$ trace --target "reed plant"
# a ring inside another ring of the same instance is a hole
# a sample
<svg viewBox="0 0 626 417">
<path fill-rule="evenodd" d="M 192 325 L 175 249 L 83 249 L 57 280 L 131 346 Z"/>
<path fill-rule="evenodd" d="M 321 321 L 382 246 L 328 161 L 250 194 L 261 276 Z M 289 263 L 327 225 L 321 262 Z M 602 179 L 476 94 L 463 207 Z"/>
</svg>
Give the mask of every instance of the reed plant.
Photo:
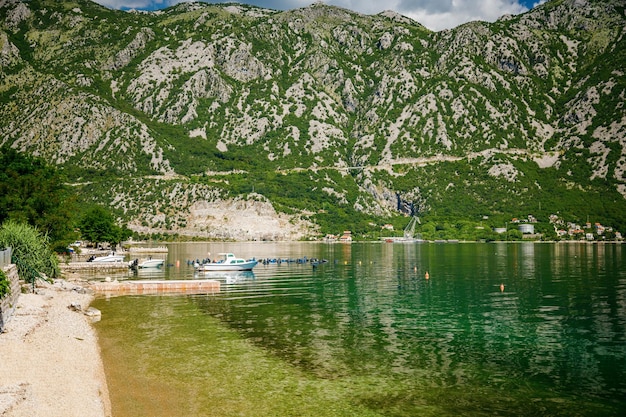
<svg viewBox="0 0 626 417">
<path fill-rule="evenodd" d="M 49 243 L 49 238 L 47 234 L 43 234 L 36 228 L 25 223 L 8 220 L 0 226 L 0 247 L 12 247 L 12 260 L 17 266 L 19 276 L 26 281 L 33 284 L 38 279 L 48 280 L 59 275 L 59 263 L 58 259 L 51 249 Z"/>
</svg>

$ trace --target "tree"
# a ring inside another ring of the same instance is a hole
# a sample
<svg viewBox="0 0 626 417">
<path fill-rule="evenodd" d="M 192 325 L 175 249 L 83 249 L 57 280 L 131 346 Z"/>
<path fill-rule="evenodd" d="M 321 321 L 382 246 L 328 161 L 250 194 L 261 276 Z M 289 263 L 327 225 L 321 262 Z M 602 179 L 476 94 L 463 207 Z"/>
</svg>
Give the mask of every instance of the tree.
<svg viewBox="0 0 626 417">
<path fill-rule="evenodd" d="M 84 214 L 79 223 L 82 238 L 96 244 L 102 242 L 107 242 L 114 246 L 123 240 L 131 236 L 132 232 L 126 227 L 121 227 L 117 225 L 111 213 L 103 207 L 99 206 L 94 206 Z"/>
<path fill-rule="evenodd" d="M 43 160 L 26 155 L 4 145 L 0 150 L 0 223 L 11 220 L 30 224 L 48 236 L 50 244 L 55 247 L 66 247 L 68 243 L 75 239 L 74 229 L 75 197 L 70 188 L 66 185 L 62 174 L 54 167 L 47 164 Z"/>
</svg>

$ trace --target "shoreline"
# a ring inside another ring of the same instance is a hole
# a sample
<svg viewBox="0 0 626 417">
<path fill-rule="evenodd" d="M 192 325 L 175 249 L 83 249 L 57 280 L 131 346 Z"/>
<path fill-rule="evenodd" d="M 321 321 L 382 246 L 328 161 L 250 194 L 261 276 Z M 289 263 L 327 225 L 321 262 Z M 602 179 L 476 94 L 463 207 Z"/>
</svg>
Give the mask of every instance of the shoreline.
<svg viewBox="0 0 626 417">
<path fill-rule="evenodd" d="M 107 383 L 96 332 L 88 316 L 83 313 L 94 299 L 94 295 L 76 283 L 57 278 L 53 284 L 38 281 L 35 293 L 20 294 L 15 311 L 6 326 L 4 333 L 0 333 L 0 355 L 2 362 L 0 377 L 0 416 L 30 417 L 62 415 L 66 417 L 108 417 L 112 415 Z"/>
<path fill-rule="evenodd" d="M 87 283 L 79 278 L 55 279 L 53 284 L 41 281 L 37 282 L 35 293 L 20 294 L 13 314 L 6 324 L 5 330 L 0 336 L 0 416 L 13 417 L 30 417 L 62 415 L 68 417 L 112 417 L 112 408 L 97 334 L 90 317 L 84 314 L 96 296 L 83 285 Z M 532 242 L 537 243 L 582 244 L 622 244 L 618 242 L 561 241 L 557 242 Z M 461 241 L 453 243 L 477 243 Z"/>
</svg>

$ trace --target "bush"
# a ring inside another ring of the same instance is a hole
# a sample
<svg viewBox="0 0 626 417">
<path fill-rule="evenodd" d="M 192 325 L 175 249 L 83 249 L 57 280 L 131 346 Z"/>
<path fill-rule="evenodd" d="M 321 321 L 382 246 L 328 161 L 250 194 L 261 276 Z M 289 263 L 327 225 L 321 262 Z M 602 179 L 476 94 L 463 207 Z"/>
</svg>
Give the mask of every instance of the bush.
<svg viewBox="0 0 626 417">
<path fill-rule="evenodd" d="M 5 296 L 10 294 L 11 290 L 10 285 L 8 278 L 4 272 L 4 271 L 0 269 L 0 299 L 1 299 Z"/>
<path fill-rule="evenodd" d="M 37 278 L 42 279 L 46 279 L 46 277 L 55 277 L 59 275 L 58 259 L 49 246 L 49 239 L 47 235 L 42 235 L 37 229 L 30 225 L 9 220 L 3 224 L 0 230 L 0 247 L 12 247 L 13 259 L 18 269 L 18 273 L 22 279 L 30 283 L 34 283 Z"/>
</svg>

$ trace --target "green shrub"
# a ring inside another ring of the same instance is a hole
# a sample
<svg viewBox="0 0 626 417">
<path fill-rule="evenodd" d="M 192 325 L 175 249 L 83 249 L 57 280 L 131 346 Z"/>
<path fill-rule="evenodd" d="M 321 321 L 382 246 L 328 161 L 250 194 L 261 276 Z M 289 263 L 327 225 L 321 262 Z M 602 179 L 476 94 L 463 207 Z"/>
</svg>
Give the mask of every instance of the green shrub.
<svg viewBox="0 0 626 417">
<path fill-rule="evenodd" d="M 0 299 L 1 299 L 7 295 L 9 295 L 11 291 L 10 284 L 8 278 L 4 272 L 4 271 L 0 269 Z"/>
<path fill-rule="evenodd" d="M 0 229 L 0 247 L 12 247 L 12 257 L 18 269 L 18 273 L 22 279 L 32 284 L 37 279 L 46 279 L 46 277 L 55 277 L 59 275 L 58 259 L 49 246 L 49 239 L 47 235 L 43 235 L 34 227 L 27 224 L 9 220 L 4 223 Z"/>
</svg>

